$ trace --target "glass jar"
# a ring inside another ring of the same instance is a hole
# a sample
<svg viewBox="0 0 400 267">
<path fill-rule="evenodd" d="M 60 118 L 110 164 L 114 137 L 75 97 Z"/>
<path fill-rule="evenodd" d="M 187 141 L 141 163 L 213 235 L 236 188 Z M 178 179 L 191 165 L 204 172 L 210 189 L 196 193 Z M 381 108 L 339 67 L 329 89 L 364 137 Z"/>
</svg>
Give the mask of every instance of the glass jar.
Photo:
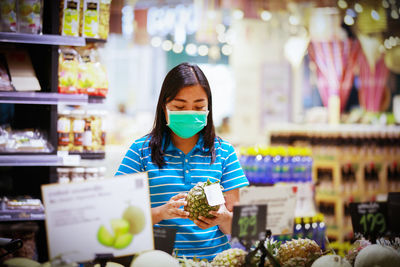
<svg viewBox="0 0 400 267">
<path fill-rule="evenodd" d="M 57 123 L 58 144 L 58 150 L 61 151 L 69 151 L 70 149 L 71 144 L 70 135 L 71 125 L 70 114 L 71 114 L 70 110 L 63 110 L 59 112 L 59 115 Z"/>
<path fill-rule="evenodd" d="M 73 168 L 71 174 L 71 181 L 74 182 L 83 182 L 85 180 L 84 175 L 85 171 L 84 168 L 80 167 L 76 167 L 78 168 Z"/>
<path fill-rule="evenodd" d="M 94 180 L 98 180 L 98 175 L 99 171 L 98 168 L 94 167 L 88 167 L 90 168 L 86 168 L 85 173 L 85 179 L 89 181 Z"/>
<path fill-rule="evenodd" d="M 90 111 L 86 111 L 85 120 L 84 118 L 85 122 L 83 137 L 83 148 L 84 152 L 92 152 L 93 150 L 93 143 L 91 121 Z"/>
<path fill-rule="evenodd" d="M 68 168 L 57 168 L 58 183 L 69 183 L 70 181 L 70 169 Z"/>
<path fill-rule="evenodd" d="M 85 121 L 84 119 L 85 111 L 81 109 L 76 109 L 71 112 L 71 123 L 73 135 L 72 136 L 72 146 L 71 150 L 74 152 L 83 152 L 83 137 L 85 129 Z"/>
</svg>

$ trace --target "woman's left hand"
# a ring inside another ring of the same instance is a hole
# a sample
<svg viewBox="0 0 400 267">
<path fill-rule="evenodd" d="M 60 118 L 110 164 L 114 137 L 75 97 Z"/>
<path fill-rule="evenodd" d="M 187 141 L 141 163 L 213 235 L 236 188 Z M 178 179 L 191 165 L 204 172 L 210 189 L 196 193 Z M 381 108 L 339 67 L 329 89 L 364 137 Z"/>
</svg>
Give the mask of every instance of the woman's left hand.
<svg viewBox="0 0 400 267">
<path fill-rule="evenodd" d="M 203 229 L 207 229 L 216 225 L 219 225 L 222 231 L 226 234 L 230 233 L 231 224 L 232 218 L 232 212 L 231 212 L 226 208 L 225 204 L 222 204 L 219 209 L 218 211 L 210 211 L 208 214 L 216 216 L 213 218 L 208 218 L 201 216 L 198 217 L 198 220 L 194 220 L 194 222 L 199 228 Z"/>
</svg>

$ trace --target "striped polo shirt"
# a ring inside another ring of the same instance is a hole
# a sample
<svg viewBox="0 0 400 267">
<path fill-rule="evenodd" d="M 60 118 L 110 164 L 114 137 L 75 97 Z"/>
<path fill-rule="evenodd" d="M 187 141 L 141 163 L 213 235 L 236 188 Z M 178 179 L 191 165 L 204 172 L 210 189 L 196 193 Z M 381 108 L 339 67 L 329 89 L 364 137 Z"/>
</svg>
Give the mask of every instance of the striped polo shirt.
<svg viewBox="0 0 400 267">
<path fill-rule="evenodd" d="M 149 135 L 135 141 L 128 150 L 120 165 L 116 175 L 121 175 L 139 172 L 148 172 L 150 193 L 151 207 L 156 207 L 164 204 L 168 202 L 170 198 L 179 193 L 187 193 L 195 185 L 199 182 L 205 182 L 209 180 L 212 182 L 220 182 L 224 189 L 223 192 L 250 185 L 241 167 L 234 149 L 231 144 L 217 137 L 214 142 L 216 155 L 215 163 L 211 164 L 211 156 L 207 153 L 208 149 L 204 148 L 204 141 L 201 134 L 197 143 L 193 149 L 186 155 L 180 150 L 173 145 L 172 140 L 163 150 L 166 163 L 161 169 L 151 160 L 151 150 L 149 146 Z M 226 235 L 216 226 L 203 230 L 197 226 L 189 219 L 178 219 L 161 220 L 155 227 L 169 227 L 177 229 L 176 239 L 174 246 L 175 252 L 178 257 L 195 258 L 204 258 L 211 260 L 220 252 L 230 248 Z"/>
</svg>

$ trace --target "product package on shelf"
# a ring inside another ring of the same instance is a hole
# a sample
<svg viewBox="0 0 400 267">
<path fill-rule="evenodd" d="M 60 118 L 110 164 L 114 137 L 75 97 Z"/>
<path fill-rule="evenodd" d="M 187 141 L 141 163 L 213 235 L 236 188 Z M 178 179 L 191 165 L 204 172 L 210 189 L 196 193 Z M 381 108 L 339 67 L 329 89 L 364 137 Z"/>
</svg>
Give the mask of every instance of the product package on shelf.
<svg viewBox="0 0 400 267">
<path fill-rule="evenodd" d="M 270 185 L 278 183 L 299 183 L 312 182 L 312 161 L 310 148 L 302 147 L 250 147 L 248 148 L 242 148 L 241 151 L 240 161 L 246 175 L 249 180 L 250 184 L 257 185 Z"/>
<path fill-rule="evenodd" d="M 17 25 L 16 4 L 16 0 L 3 0 L 1 1 L 0 2 L 0 31 L 3 32 L 16 32 L 17 30 Z"/>
<path fill-rule="evenodd" d="M 7 63 L 5 58 L 3 54 L 0 54 L 0 91 L 13 91 L 13 86 L 12 88 L 10 77 L 7 69 Z"/>
<path fill-rule="evenodd" d="M 62 0 L 60 3 L 60 31 L 62 35 L 77 36 L 81 36 L 91 38 L 107 39 L 109 30 L 110 10 L 111 0 L 72 0 L 68 1 Z"/>
<path fill-rule="evenodd" d="M 95 96 L 106 97 L 108 90 L 108 82 L 106 70 L 104 65 L 100 63 L 97 47 L 93 45 L 89 45 L 85 47 L 73 49 L 73 48 L 64 47 L 60 49 L 59 64 L 59 93 L 76 94 L 85 94 Z"/>
<path fill-rule="evenodd" d="M 57 171 L 58 183 L 65 183 L 76 182 L 91 181 L 104 179 L 105 177 L 106 168 L 104 167 L 78 167 L 70 168 L 64 167 L 62 168 L 57 168 Z"/>
<path fill-rule="evenodd" d="M 105 111 L 101 110 L 95 110 L 91 109 L 87 110 L 81 109 L 72 109 L 74 110 L 64 109 L 59 111 L 57 130 L 58 134 L 58 151 L 67 151 L 73 153 L 97 153 L 105 151 L 105 125 L 103 117 L 105 116 Z"/>
<path fill-rule="evenodd" d="M 7 153 L 15 153 L 36 152 L 40 152 L 49 153 L 53 151 L 53 147 L 47 140 L 45 134 L 37 130 L 28 129 L 24 130 L 13 130 L 6 126 L 0 126 L 0 152 Z"/>
<path fill-rule="evenodd" d="M 17 0 L 17 31 L 22 33 L 41 34 L 42 32 L 42 20 L 43 0 Z"/>
</svg>

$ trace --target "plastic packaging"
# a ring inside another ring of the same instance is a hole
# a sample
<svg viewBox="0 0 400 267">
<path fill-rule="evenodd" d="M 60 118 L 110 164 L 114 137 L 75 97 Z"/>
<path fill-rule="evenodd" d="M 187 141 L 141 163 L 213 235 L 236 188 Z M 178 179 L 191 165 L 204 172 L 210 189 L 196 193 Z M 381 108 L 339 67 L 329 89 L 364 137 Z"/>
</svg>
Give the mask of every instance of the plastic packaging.
<svg viewBox="0 0 400 267">
<path fill-rule="evenodd" d="M 99 37 L 99 22 L 100 4 L 99 0 L 84 0 L 83 3 L 82 29 L 82 36 L 86 37 L 97 38 Z"/>
<path fill-rule="evenodd" d="M 9 75 L 7 69 L 6 64 L 6 60 L 1 54 L 0 57 L 0 91 L 12 91 L 13 89 Z"/>
<path fill-rule="evenodd" d="M 17 0 L 17 31 L 22 33 L 41 34 L 42 32 L 42 14 L 43 4 L 42 0 Z"/>
<path fill-rule="evenodd" d="M 0 31 L 5 32 L 15 32 L 17 31 L 17 27 L 16 6 L 16 0 L 3 0 L 1 1 L 0 2 Z"/>
<path fill-rule="evenodd" d="M 73 36 L 79 36 L 80 11 L 80 0 L 69 0 L 67 1 L 62 1 L 62 12 L 61 33 L 62 35 Z"/>
<path fill-rule="evenodd" d="M 71 150 L 73 152 L 83 152 L 83 138 L 85 127 L 85 121 L 84 119 L 85 111 L 81 109 L 75 109 L 71 111 L 71 115 L 72 137 L 71 141 L 72 145 Z"/>
<path fill-rule="evenodd" d="M 110 10 L 111 4 L 111 0 L 100 0 L 100 9 L 99 28 L 99 38 L 103 39 L 107 39 L 108 37 L 109 30 Z"/>
<path fill-rule="evenodd" d="M 59 113 L 59 117 L 57 123 L 58 144 L 58 150 L 61 151 L 69 151 L 72 145 L 71 142 L 70 134 L 71 128 L 71 123 L 70 116 L 71 112 L 68 110 L 64 110 L 60 112 Z"/>
<path fill-rule="evenodd" d="M 52 152 L 53 148 L 48 142 L 44 134 L 36 130 L 19 130 L 17 131 L 11 131 L 8 135 L 8 140 L 6 141 L 5 152 Z"/>
<path fill-rule="evenodd" d="M 61 93 L 74 94 L 78 93 L 77 89 L 78 73 L 78 53 L 73 49 L 64 47 L 59 50 L 59 69 L 58 73 L 59 79 L 58 91 Z"/>
</svg>

